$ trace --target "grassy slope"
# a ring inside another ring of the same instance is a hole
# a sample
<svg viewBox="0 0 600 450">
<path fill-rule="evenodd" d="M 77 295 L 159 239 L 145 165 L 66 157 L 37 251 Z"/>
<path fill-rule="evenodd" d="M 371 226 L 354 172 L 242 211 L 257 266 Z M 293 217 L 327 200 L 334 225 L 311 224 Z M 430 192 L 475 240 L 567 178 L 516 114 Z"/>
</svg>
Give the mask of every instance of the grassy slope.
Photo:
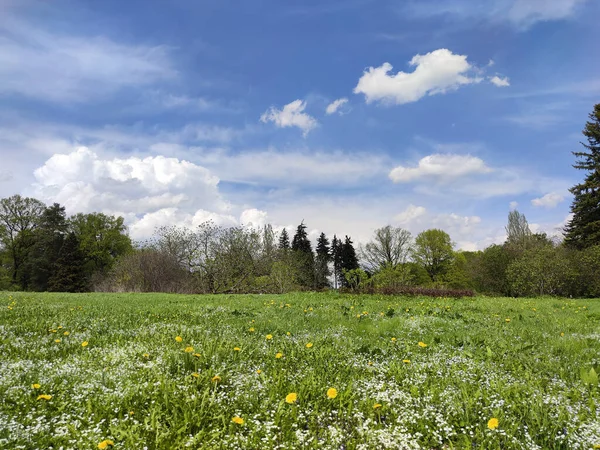
<svg viewBox="0 0 600 450">
<path fill-rule="evenodd" d="M 187 296 L 156 294 L 89 294 L 85 295 L 0 293 L 0 448 L 95 448 L 103 439 L 113 439 L 116 448 L 291 448 L 524 448 L 591 448 L 600 442 L 600 398 L 598 385 L 583 382 L 580 369 L 600 368 L 600 300 L 586 300 L 474 298 L 461 300 L 354 296 L 302 293 L 279 296 Z M 297 404 L 287 404 L 284 397 L 291 392 L 298 393 Z M 492 416 L 499 420 L 498 430 L 488 430 L 487 423 Z M 334 400 L 325 395 L 331 386 L 339 392 Z M 242 426 L 230 422 L 235 415 L 244 418 Z M 51 400 L 35 400 L 39 394 L 51 394 Z M 216 374 L 222 378 L 217 384 L 211 381 Z M 185 353 L 186 346 L 192 346 L 195 352 Z"/>
</svg>

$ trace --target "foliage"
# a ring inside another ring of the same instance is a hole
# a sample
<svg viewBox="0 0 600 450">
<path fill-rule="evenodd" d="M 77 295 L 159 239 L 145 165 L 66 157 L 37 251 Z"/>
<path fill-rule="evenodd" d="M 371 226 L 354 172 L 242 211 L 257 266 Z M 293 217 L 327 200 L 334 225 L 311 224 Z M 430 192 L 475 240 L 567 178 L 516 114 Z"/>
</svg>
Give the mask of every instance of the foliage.
<svg viewBox="0 0 600 450">
<path fill-rule="evenodd" d="M 360 253 L 361 259 L 366 270 L 374 272 L 384 268 L 393 268 L 406 263 L 411 252 L 412 248 L 412 240 L 410 232 L 401 228 L 389 225 L 375 230 L 373 239 L 360 249 Z"/>
<path fill-rule="evenodd" d="M 330 285 L 329 278 L 332 273 L 329 267 L 329 264 L 332 259 L 329 241 L 324 233 L 321 233 L 317 241 L 315 264 L 315 287 L 318 289 L 328 288 Z"/>
<path fill-rule="evenodd" d="M 63 241 L 59 251 L 46 286 L 48 291 L 61 292 L 84 292 L 88 290 L 88 284 L 84 269 L 85 256 L 81 250 L 79 241 L 75 233 L 70 232 Z"/>
<path fill-rule="evenodd" d="M 339 243 L 339 266 L 341 271 L 340 274 L 340 286 L 347 288 L 351 287 L 345 273 L 353 271 L 360 268 L 358 259 L 351 238 L 346 235 L 343 243 Z"/>
<path fill-rule="evenodd" d="M 600 103 L 595 105 L 593 111 L 590 115 L 582 134 L 587 138 L 587 144 L 582 143 L 585 150 L 573 153 L 578 159 L 573 167 L 577 169 L 587 171 L 584 181 L 572 187 L 570 191 L 574 196 L 573 202 L 571 206 L 572 217 L 565 229 L 565 241 L 568 246 L 581 249 L 600 244 Z"/>
<path fill-rule="evenodd" d="M 452 262 L 454 256 L 453 245 L 449 235 L 441 229 L 430 229 L 420 233 L 415 240 L 415 245 L 412 252 L 412 256 L 415 262 L 423 267 L 429 275 L 432 281 L 438 281 L 448 270 Z"/>
<path fill-rule="evenodd" d="M 348 270 L 343 269 L 343 273 L 345 280 L 345 287 L 354 292 L 359 292 L 361 289 L 367 282 L 369 278 L 367 273 L 363 270 L 359 268 Z"/>
</svg>

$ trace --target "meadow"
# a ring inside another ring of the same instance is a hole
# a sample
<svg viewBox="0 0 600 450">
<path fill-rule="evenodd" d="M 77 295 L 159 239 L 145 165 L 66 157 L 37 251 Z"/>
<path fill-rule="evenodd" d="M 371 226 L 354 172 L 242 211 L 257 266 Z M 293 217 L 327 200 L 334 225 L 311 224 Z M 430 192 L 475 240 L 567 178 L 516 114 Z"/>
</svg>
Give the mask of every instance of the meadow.
<svg viewBox="0 0 600 450">
<path fill-rule="evenodd" d="M 544 299 L 474 298 L 461 299 L 358 296 L 329 293 L 299 293 L 283 295 L 207 296 L 151 294 L 64 294 L 0 293 L 0 448 L 13 449 L 171 449 L 559 449 L 600 449 L 600 300 Z"/>
</svg>

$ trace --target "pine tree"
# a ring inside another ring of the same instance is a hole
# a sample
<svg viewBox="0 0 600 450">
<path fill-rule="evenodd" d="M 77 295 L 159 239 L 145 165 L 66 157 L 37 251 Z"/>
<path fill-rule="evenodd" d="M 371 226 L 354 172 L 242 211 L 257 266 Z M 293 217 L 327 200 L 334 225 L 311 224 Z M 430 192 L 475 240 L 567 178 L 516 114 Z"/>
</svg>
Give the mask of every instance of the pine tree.
<svg viewBox="0 0 600 450">
<path fill-rule="evenodd" d="M 342 243 L 340 239 L 339 240 L 335 234 L 331 244 L 331 254 L 333 265 L 333 269 L 334 287 L 335 289 L 339 288 L 340 284 L 341 278 L 343 278 L 342 269 Z"/>
<path fill-rule="evenodd" d="M 279 240 L 278 248 L 282 250 L 286 250 L 290 249 L 290 242 L 289 235 L 286 229 L 284 228 L 281 233 Z"/>
<path fill-rule="evenodd" d="M 329 268 L 329 263 L 331 260 L 329 241 L 323 232 L 321 233 L 318 239 L 316 248 L 315 275 L 316 281 L 315 279 L 316 287 L 319 289 L 325 288 L 330 286 L 329 279 L 328 279 L 331 274 L 331 270 Z"/>
<path fill-rule="evenodd" d="M 348 287 L 347 281 L 344 275 L 345 272 L 359 268 L 359 264 L 355 249 L 354 250 L 353 243 L 348 235 L 346 234 L 344 242 L 341 246 L 341 278 L 340 276 L 341 286 Z"/>
<path fill-rule="evenodd" d="M 48 281 L 48 290 L 58 292 L 83 292 L 87 290 L 87 282 L 85 268 L 85 256 L 80 249 L 80 243 L 75 233 L 71 232 L 66 237 L 59 253 L 59 256 L 55 263 L 56 268 Z"/>
<path fill-rule="evenodd" d="M 583 183 L 573 186 L 570 190 L 574 197 L 571 209 L 573 216 L 565 228 L 565 243 L 571 247 L 583 249 L 600 243 L 600 103 L 594 106 L 594 110 L 589 116 L 590 120 L 586 124 L 582 134 L 587 138 L 588 144 L 582 143 L 586 150 L 578 152 L 572 152 L 578 159 L 573 167 L 580 170 L 588 171 Z"/>
<path fill-rule="evenodd" d="M 306 225 L 302 222 L 297 228 L 297 230 L 292 241 L 292 248 L 298 271 L 298 281 L 303 288 L 311 289 L 315 289 L 315 267 L 314 256 L 311 243 L 306 232 Z"/>
</svg>

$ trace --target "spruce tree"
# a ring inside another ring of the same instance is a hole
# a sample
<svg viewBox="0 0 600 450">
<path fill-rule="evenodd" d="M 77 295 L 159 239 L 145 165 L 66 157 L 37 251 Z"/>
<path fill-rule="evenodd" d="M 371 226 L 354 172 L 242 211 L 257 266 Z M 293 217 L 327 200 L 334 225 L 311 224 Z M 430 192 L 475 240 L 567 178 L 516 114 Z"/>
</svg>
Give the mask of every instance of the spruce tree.
<svg viewBox="0 0 600 450">
<path fill-rule="evenodd" d="M 574 197 L 571 209 L 573 216 L 565 228 L 565 243 L 571 247 L 581 249 L 600 244 L 600 103 L 594 106 L 594 111 L 588 115 L 590 120 L 586 124 L 583 133 L 587 140 L 587 144 L 582 143 L 586 150 L 578 152 L 572 152 L 578 159 L 573 167 L 580 170 L 588 171 L 583 183 L 573 186 L 570 190 Z"/>
<path fill-rule="evenodd" d="M 306 232 L 306 225 L 302 222 L 297 228 L 297 230 L 292 241 L 292 248 L 298 271 L 298 281 L 302 287 L 309 289 L 315 289 L 315 267 L 314 256 L 311 243 Z"/>
<path fill-rule="evenodd" d="M 290 249 L 290 242 L 289 235 L 286 229 L 284 228 L 281 233 L 279 240 L 278 248 L 282 250 L 286 250 Z"/>
<path fill-rule="evenodd" d="M 329 268 L 329 263 L 331 260 L 329 241 L 323 232 L 321 233 L 318 239 L 316 248 L 315 275 L 315 283 L 317 288 L 320 289 L 325 288 L 330 286 L 329 279 L 331 272 Z"/>
<path fill-rule="evenodd" d="M 338 239 L 336 235 L 334 235 L 331 246 L 331 253 L 333 265 L 333 269 L 334 287 L 335 289 L 339 288 L 341 279 L 343 278 L 342 269 L 342 243 L 340 239 Z"/>
<path fill-rule="evenodd" d="M 52 275 L 48 281 L 48 290 L 58 292 L 85 292 L 87 289 L 87 282 L 85 268 L 85 256 L 80 249 L 80 243 L 75 233 L 71 232 L 66 237 L 60 250 L 58 258 L 55 263 L 55 269 Z"/>
<path fill-rule="evenodd" d="M 355 249 L 354 249 L 352 240 L 346 235 L 343 243 L 341 246 L 341 276 L 340 278 L 342 286 L 348 287 L 348 284 L 344 274 L 346 272 L 357 269 L 359 268 L 359 264 Z"/>
</svg>

